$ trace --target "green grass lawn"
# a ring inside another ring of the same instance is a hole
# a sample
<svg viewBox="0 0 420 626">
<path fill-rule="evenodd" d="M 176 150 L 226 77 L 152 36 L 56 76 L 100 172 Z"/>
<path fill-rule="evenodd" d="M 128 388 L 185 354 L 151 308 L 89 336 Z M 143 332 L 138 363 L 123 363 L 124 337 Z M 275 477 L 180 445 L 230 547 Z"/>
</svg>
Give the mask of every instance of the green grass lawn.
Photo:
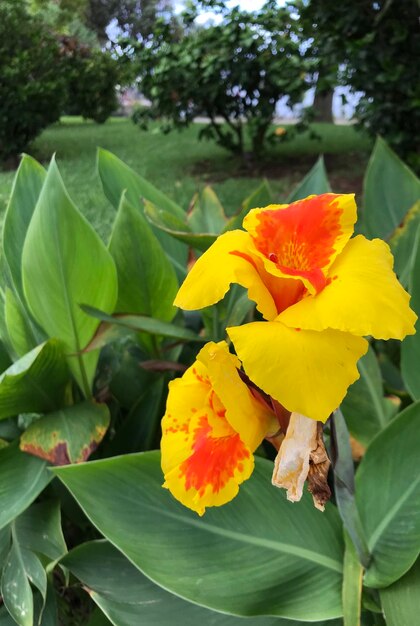
<svg viewBox="0 0 420 626">
<path fill-rule="evenodd" d="M 63 118 L 61 122 L 44 131 L 27 152 L 46 165 L 54 152 L 71 197 L 96 228 L 106 237 L 112 224 L 114 211 L 103 194 L 96 170 L 96 150 L 98 146 L 108 149 L 186 208 L 193 194 L 205 184 L 213 184 L 229 215 L 238 210 L 241 201 L 257 186 L 264 176 L 269 179 L 278 200 L 283 199 L 310 168 L 320 153 L 324 153 L 334 191 L 359 191 L 363 173 L 372 143 L 352 126 L 336 126 L 329 124 L 314 124 L 313 128 L 322 139 L 315 140 L 304 134 L 289 142 L 280 143 L 271 149 L 265 160 L 247 167 L 212 142 L 198 141 L 199 125 L 194 125 L 184 132 L 161 135 L 157 129 L 142 132 L 128 119 L 115 117 L 102 126 L 76 118 Z M 0 215 L 3 214 L 10 193 L 14 172 L 0 172 Z"/>
</svg>

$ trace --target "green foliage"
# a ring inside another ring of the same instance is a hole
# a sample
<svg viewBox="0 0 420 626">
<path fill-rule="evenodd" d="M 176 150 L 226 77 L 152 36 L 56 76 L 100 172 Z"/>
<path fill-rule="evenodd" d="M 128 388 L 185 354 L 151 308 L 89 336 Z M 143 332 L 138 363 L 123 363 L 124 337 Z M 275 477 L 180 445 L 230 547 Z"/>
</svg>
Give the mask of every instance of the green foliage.
<svg viewBox="0 0 420 626">
<path fill-rule="evenodd" d="M 104 192 L 116 210 L 110 241 L 105 245 L 68 195 L 54 159 L 47 170 L 26 156 L 18 170 L 6 216 L 2 246 L 0 320 L 3 372 L 0 377 L 0 564 L 3 605 L 0 610 L 0 623 L 49 626 L 67 623 L 136 626 L 141 622 L 162 626 L 197 623 L 236 626 L 247 616 L 258 626 L 300 626 L 309 621 L 320 626 L 373 626 L 411 626 L 418 612 L 417 600 L 420 500 L 416 457 L 420 444 L 420 408 L 410 397 L 417 399 L 417 335 L 405 341 L 402 347 L 403 379 L 398 372 L 399 354 L 394 345 L 376 341 L 359 364 L 360 377 L 327 429 L 333 465 L 334 497 L 323 514 L 313 508 L 309 494 L 294 506 L 270 486 L 271 461 L 256 457 L 256 470 L 234 501 L 199 518 L 163 490 L 158 448 L 168 380 L 186 369 L 205 340 L 222 338 L 226 324 L 239 324 L 255 310 L 244 289 L 235 289 L 219 304 L 199 313 L 178 314 L 172 305 L 179 281 L 186 273 L 187 261 L 207 248 L 219 233 L 239 227 L 248 210 L 274 202 L 273 193 L 266 181 L 229 212 L 209 186 L 189 202 L 175 202 L 109 152 L 101 150 L 97 165 Z M 362 231 L 369 236 L 386 235 L 397 253 L 397 272 L 405 277 L 417 308 L 417 247 L 408 253 L 406 247 L 419 236 L 415 207 L 418 180 L 379 139 L 365 181 Z M 288 201 L 331 189 L 324 164 L 320 159 L 290 196 Z M 360 464 L 354 463 L 347 429 L 366 449 Z M 82 610 L 72 605 L 85 588 L 90 596 Z M 393 193 L 393 181 L 398 181 L 400 193 Z M 98 608 L 89 616 L 93 601 Z M 66 542 L 74 548 L 67 554 Z"/>
<path fill-rule="evenodd" d="M 200 521 L 195 514 L 178 503 L 161 485 L 160 457 L 156 451 L 144 454 L 128 456 L 56 470 L 57 474 L 74 495 L 88 516 L 107 539 L 115 545 L 149 578 L 175 594 L 210 608 L 238 615 L 273 615 L 305 621 L 328 619 L 341 616 L 341 579 L 343 548 L 340 522 L 335 506 L 328 507 L 322 517 L 314 508 L 309 495 L 291 508 L 284 493 L 276 493 L 276 498 L 270 498 L 272 466 L 267 460 L 257 459 L 256 470 L 237 498 L 226 506 L 208 512 Z M 281 520 L 281 533 L 278 533 L 277 521 Z M 313 594 L 313 585 L 317 585 L 317 595 Z M 270 507 L 265 510 L 265 503 L 270 499 Z M 121 480 L 126 488 L 121 492 Z M 291 580 L 290 571 L 296 572 Z"/>
<path fill-rule="evenodd" d="M 65 97 L 65 81 L 63 75 L 57 70 L 60 60 L 60 52 L 59 45 L 40 19 L 27 13 L 25 0 L 3 0 L 0 5 L 0 162 L 6 162 L 15 157 L 48 125 L 58 120 L 63 108 Z"/>
<path fill-rule="evenodd" d="M 116 86 L 119 78 L 118 62 L 108 53 L 82 43 L 73 37 L 62 37 L 61 42 L 62 46 L 63 66 L 67 83 L 67 98 L 65 108 L 66 113 L 92 119 L 98 123 L 104 123 L 117 108 Z"/>
<path fill-rule="evenodd" d="M 209 119 L 199 136 L 214 140 L 220 145 L 235 153 L 242 154 L 250 149 L 256 157 L 261 153 L 269 137 L 274 142 L 275 136 L 270 129 L 277 101 L 285 95 L 291 105 L 300 101 L 307 86 L 305 79 L 307 66 L 300 53 L 295 23 L 287 10 L 275 8 L 268 4 L 258 11 L 250 12 L 242 11 L 237 7 L 224 12 L 222 23 L 204 28 L 196 28 L 193 24 L 196 12 L 184 14 L 185 31 L 181 39 L 170 24 L 161 24 L 161 30 L 155 33 L 153 39 L 129 46 L 130 59 L 134 55 L 141 90 L 152 102 L 151 108 L 139 109 L 134 115 L 135 121 L 144 129 L 152 119 L 161 119 L 161 128 L 165 133 L 173 128 L 184 129 L 196 116 L 205 116 Z"/>
<path fill-rule="evenodd" d="M 325 0 L 321 3 L 314 0 L 307 2 L 303 0 L 292 4 L 297 5 L 306 36 L 312 38 L 313 52 L 324 70 L 326 58 L 328 71 L 335 73 L 340 65 L 341 83 L 363 94 L 356 110 L 356 118 L 371 135 L 381 134 L 398 153 L 418 168 L 418 136 L 420 128 L 419 85 L 414 59 L 420 55 L 420 34 L 417 27 L 418 7 L 413 0 L 362 2 L 355 0 L 340 4 L 332 0 Z"/>
</svg>

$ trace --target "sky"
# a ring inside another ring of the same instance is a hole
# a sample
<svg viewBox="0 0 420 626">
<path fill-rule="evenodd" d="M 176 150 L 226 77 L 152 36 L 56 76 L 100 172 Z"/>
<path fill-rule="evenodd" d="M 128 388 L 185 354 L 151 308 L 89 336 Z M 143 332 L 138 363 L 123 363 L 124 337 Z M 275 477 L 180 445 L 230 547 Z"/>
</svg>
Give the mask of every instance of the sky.
<svg viewBox="0 0 420 626">
<path fill-rule="evenodd" d="M 227 2 L 227 6 L 237 6 L 239 5 L 241 9 L 246 10 L 258 10 L 265 2 L 265 0 L 232 0 L 229 2 Z M 205 23 L 210 20 L 211 20 L 217 23 L 221 18 L 210 11 L 208 11 L 200 14 L 196 21 L 197 23 L 201 24 Z M 175 7 L 175 12 L 181 11 L 184 4 L 181 0 L 179 0 L 174 3 Z M 284 4 L 284 0 L 280 0 L 278 5 Z"/>
</svg>

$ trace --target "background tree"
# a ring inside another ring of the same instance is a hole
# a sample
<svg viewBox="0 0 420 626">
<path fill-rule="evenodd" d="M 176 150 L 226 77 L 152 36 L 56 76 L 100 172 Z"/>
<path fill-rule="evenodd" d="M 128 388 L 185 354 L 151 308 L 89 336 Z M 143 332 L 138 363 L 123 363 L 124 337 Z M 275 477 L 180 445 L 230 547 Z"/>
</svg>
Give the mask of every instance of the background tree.
<svg viewBox="0 0 420 626">
<path fill-rule="evenodd" d="M 30 15 L 24 0 L 2 0 L 0 6 L 0 162 L 12 160 L 47 126 L 58 120 L 64 106 L 66 95 L 66 85 L 64 75 L 59 69 L 61 60 L 59 43 L 39 17 Z"/>
<path fill-rule="evenodd" d="M 163 131 L 186 127 L 196 116 L 205 116 L 210 120 L 201 133 L 201 137 L 211 138 L 224 147 L 241 155 L 248 149 L 245 139 L 248 135 L 253 155 L 260 155 L 268 135 L 278 100 L 285 95 L 290 106 L 299 102 L 308 86 L 305 80 L 308 65 L 300 53 L 298 32 L 288 10 L 275 8 L 274 3 L 267 3 L 261 10 L 252 12 L 241 11 L 238 7 L 231 9 L 218 5 L 222 12 L 222 20 L 219 24 L 197 29 L 194 22 L 198 5 L 192 6 L 184 16 L 185 33 L 181 41 L 171 25 L 161 23 L 154 37 L 135 45 L 135 59 L 139 77 L 139 88 L 152 102 L 151 108 L 138 111 L 135 119 L 145 128 L 151 119 L 160 119 Z M 225 124 L 219 124 L 220 117 Z"/>
<path fill-rule="evenodd" d="M 418 20 L 419 13 L 417 3 L 413 0 L 354 0 L 344 3 L 338 3 L 334 0 L 306 0 L 298 3 L 301 24 L 314 56 L 318 56 L 320 64 L 327 60 L 330 67 L 340 67 L 339 77 L 341 84 L 350 86 L 353 91 L 360 91 L 364 93 L 357 107 L 356 117 L 369 133 L 384 135 L 397 152 L 419 167 L 418 142 L 420 127 L 420 86 L 416 61 L 420 54 L 420 34 Z"/>
<path fill-rule="evenodd" d="M 97 34 L 101 40 L 107 39 L 106 30 L 107 26 L 114 20 L 117 28 L 125 35 L 130 37 L 139 38 L 146 37 L 152 33 L 158 16 L 167 15 L 171 12 L 171 4 L 170 0 L 88 0 L 86 16 L 87 16 L 87 23 Z"/>
</svg>

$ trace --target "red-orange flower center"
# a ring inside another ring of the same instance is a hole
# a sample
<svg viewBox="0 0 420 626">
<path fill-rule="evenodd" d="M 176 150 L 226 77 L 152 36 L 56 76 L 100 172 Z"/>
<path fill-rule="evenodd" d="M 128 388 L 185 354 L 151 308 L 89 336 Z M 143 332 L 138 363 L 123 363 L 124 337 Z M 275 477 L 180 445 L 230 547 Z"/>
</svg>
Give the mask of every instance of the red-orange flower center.
<svg viewBox="0 0 420 626">
<path fill-rule="evenodd" d="M 343 213 L 336 200 L 333 204 L 330 193 L 293 203 L 285 208 L 262 210 L 256 215 L 257 225 L 252 235 L 255 246 L 264 256 L 275 264 L 282 273 L 292 276 L 300 276 L 309 280 L 318 293 L 326 286 L 326 279 L 323 269 L 329 265 L 331 258 L 335 251 L 334 246 L 335 241 L 342 233 L 340 218 Z"/>
</svg>

